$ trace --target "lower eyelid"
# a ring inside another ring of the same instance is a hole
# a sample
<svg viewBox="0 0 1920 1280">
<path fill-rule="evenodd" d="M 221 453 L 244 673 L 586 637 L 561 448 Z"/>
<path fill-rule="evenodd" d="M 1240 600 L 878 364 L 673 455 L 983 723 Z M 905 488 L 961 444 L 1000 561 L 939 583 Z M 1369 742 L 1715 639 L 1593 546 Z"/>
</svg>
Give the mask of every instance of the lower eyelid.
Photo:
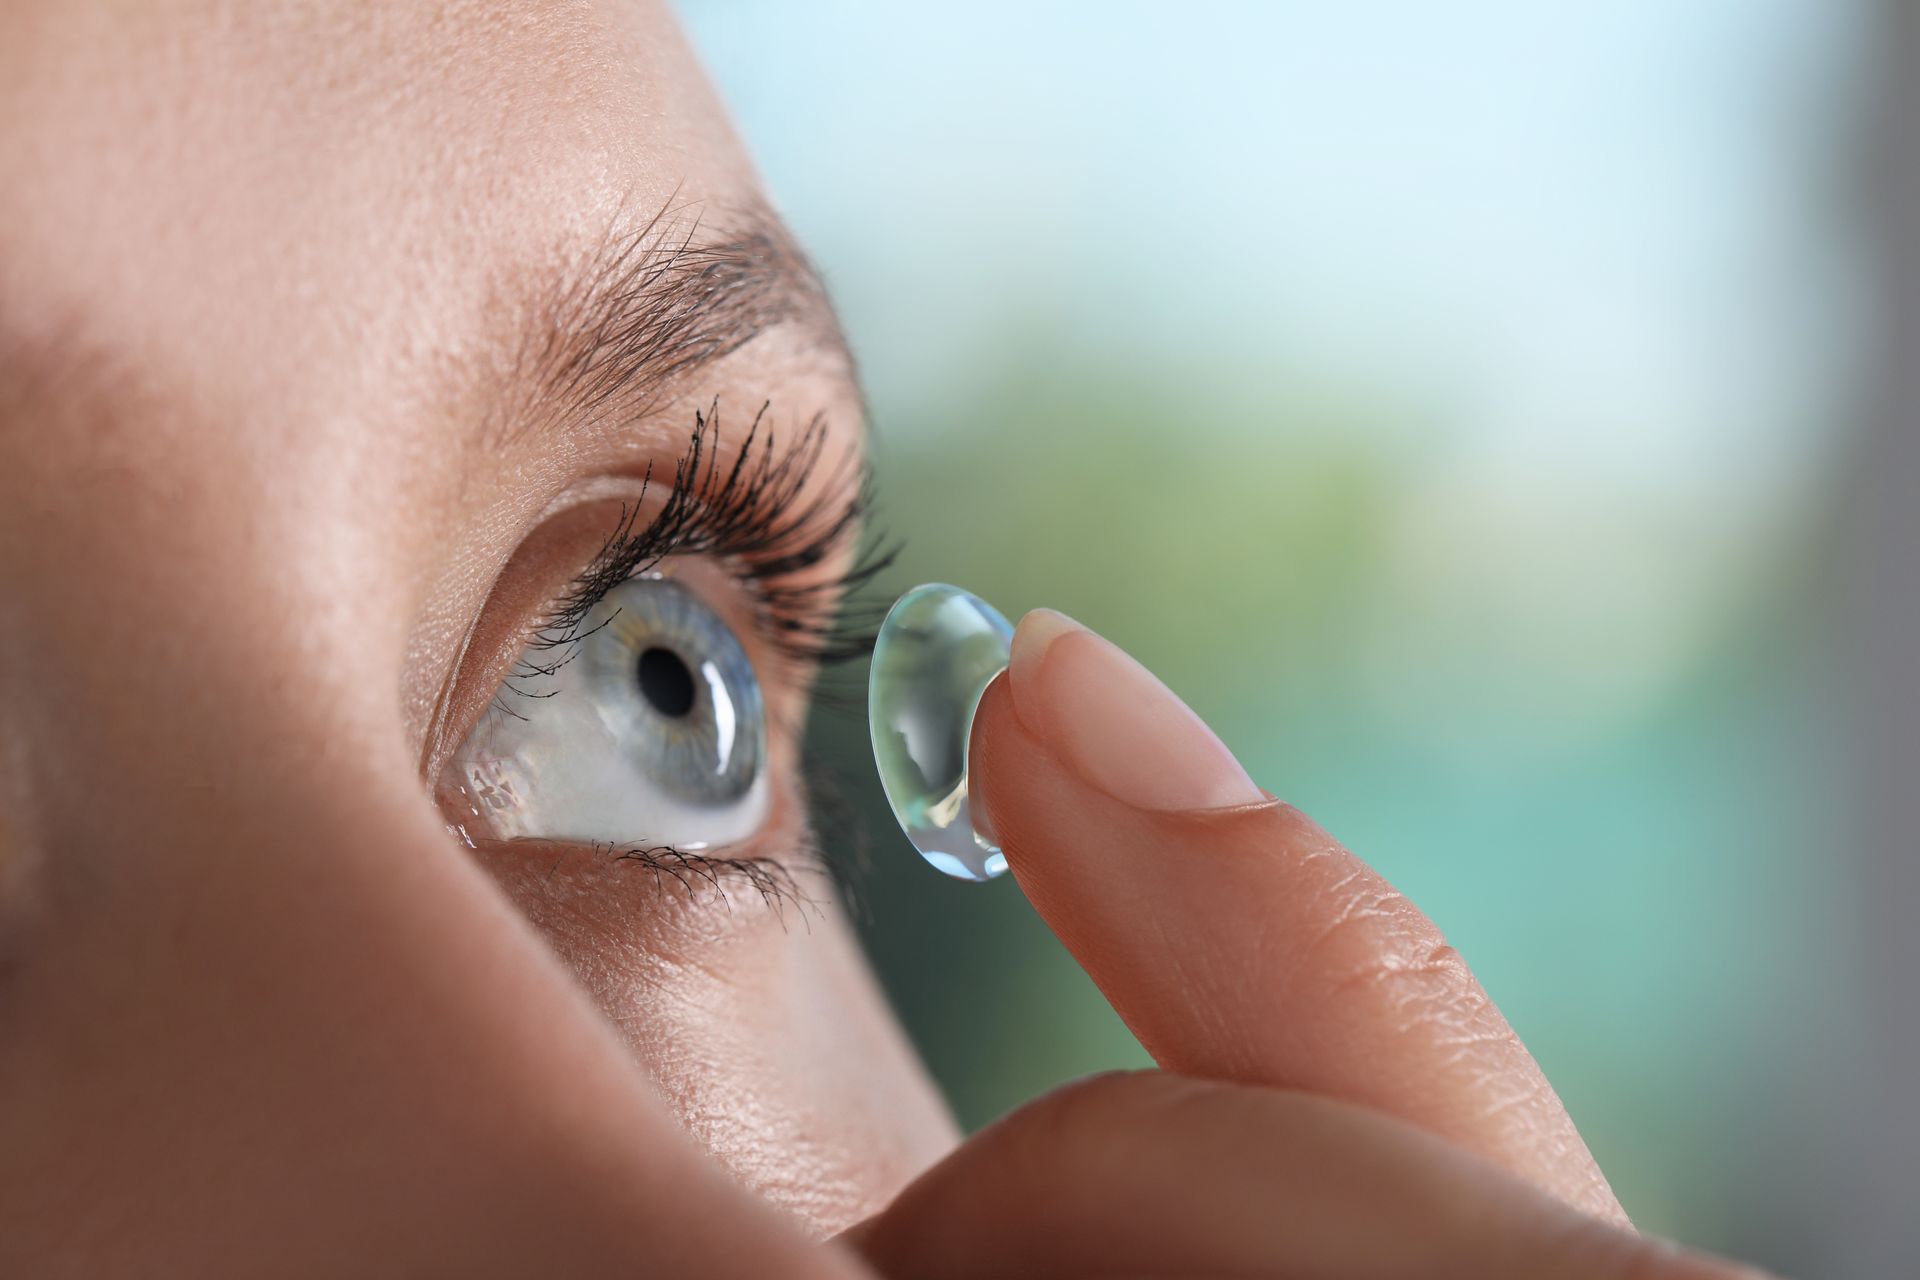
<svg viewBox="0 0 1920 1280">
<path fill-rule="evenodd" d="M 737 882 L 758 895 L 764 905 L 813 904 L 817 901 L 803 886 L 800 878 L 786 861 L 769 857 L 735 857 L 689 853 L 667 846 L 614 850 L 610 856 L 617 862 L 631 862 L 656 874 L 673 878 L 682 889 L 697 895 L 703 885 L 726 903 L 728 884 Z"/>
<path fill-rule="evenodd" d="M 766 911 L 785 921 L 790 909 L 806 916 L 821 910 L 834 895 L 837 878 L 812 851 L 781 854 L 688 852 L 667 846 L 637 846 L 481 838 L 470 844 L 476 855 L 524 906 L 566 904 L 568 918 L 602 918 L 628 929 L 693 928 L 706 937 L 714 926 L 697 922 L 712 915 L 723 918 L 726 927 L 744 925 Z"/>
</svg>

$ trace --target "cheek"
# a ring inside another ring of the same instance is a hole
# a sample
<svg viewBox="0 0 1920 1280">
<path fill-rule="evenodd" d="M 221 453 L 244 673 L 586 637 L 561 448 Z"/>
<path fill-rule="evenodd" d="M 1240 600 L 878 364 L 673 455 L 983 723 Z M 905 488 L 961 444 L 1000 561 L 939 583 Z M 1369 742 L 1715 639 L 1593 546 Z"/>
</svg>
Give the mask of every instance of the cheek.
<svg viewBox="0 0 1920 1280">
<path fill-rule="evenodd" d="M 741 1182 L 827 1236 L 877 1211 L 916 1175 L 951 1148 L 957 1137 L 952 1121 L 883 1001 L 844 919 L 832 903 L 765 905 L 745 883 L 725 884 L 730 906 L 717 903 L 712 886 L 701 884 L 690 893 L 644 869 L 583 863 L 577 850 L 558 874 L 548 875 L 552 862 L 509 847 L 480 854 L 516 904 L 553 945 L 627 1042 L 637 1062 L 692 1136 Z"/>
<path fill-rule="evenodd" d="M 837 918 L 817 920 L 812 931 L 768 937 L 752 956 L 738 955 L 713 968 L 689 966 L 639 1003 L 625 1026 L 630 1042 L 698 1140 L 746 1184 L 824 1233 L 838 1232 L 883 1207 L 916 1175 L 953 1146 L 952 1124 L 872 985 L 847 931 Z"/>
</svg>

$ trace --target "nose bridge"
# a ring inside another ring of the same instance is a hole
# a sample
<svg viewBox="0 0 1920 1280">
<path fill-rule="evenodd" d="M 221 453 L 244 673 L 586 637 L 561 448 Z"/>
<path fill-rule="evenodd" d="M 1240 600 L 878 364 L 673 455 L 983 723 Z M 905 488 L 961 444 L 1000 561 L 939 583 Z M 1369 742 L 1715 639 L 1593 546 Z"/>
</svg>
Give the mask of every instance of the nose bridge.
<svg viewBox="0 0 1920 1280">
<path fill-rule="evenodd" d="M 405 549 L 360 524 L 358 513 L 381 499 L 344 503 L 342 474 L 306 457 L 273 456 L 286 440 L 268 432 L 214 431 L 188 405 L 162 400 L 140 383 L 76 365 L 0 385 L 0 687 L 2 758 L 15 763 L 0 791 L 16 830 L 31 826 L 41 838 L 111 839 L 162 824 L 186 835 L 201 814 L 236 821 L 249 797 L 285 799 L 305 791 L 342 797 L 374 787 L 419 789 L 400 730 L 397 699 Z"/>
</svg>

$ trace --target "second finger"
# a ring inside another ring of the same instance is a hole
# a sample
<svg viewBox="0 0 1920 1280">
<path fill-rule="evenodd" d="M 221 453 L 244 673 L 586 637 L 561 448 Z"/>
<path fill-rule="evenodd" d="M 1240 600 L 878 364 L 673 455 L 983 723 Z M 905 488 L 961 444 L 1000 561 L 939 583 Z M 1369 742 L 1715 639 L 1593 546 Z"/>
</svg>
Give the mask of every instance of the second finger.
<svg viewBox="0 0 1920 1280">
<path fill-rule="evenodd" d="M 1057 614 L 1040 611 L 1020 623 L 1009 673 L 989 687 L 976 716 L 971 754 L 975 795 L 1030 900 L 1162 1067 L 1210 1078 L 1303 1089 L 1380 1108 L 1488 1155 L 1578 1207 L 1616 1219 L 1622 1212 L 1556 1096 L 1492 1002 L 1433 924 L 1384 880 L 1303 815 L 1261 792 L 1204 724 L 1148 672 L 1108 642 Z"/>
</svg>

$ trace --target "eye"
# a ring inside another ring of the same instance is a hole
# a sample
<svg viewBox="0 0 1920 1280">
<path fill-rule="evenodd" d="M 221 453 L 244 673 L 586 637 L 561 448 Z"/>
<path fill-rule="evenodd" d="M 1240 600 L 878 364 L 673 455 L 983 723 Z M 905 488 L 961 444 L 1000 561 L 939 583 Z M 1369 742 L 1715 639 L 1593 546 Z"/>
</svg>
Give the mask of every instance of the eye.
<svg viewBox="0 0 1920 1280">
<path fill-rule="evenodd" d="M 497 838 L 538 838 L 621 844 L 665 844 L 692 850 L 739 841 L 759 829 L 768 805 L 766 726 L 761 686 L 743 646 L 725 622 L 684 585 L 658 574 L 631 578 L 605 594 L 561 643 L 536 642 L 448 765 L 454 793 Z"/>
</svg>

